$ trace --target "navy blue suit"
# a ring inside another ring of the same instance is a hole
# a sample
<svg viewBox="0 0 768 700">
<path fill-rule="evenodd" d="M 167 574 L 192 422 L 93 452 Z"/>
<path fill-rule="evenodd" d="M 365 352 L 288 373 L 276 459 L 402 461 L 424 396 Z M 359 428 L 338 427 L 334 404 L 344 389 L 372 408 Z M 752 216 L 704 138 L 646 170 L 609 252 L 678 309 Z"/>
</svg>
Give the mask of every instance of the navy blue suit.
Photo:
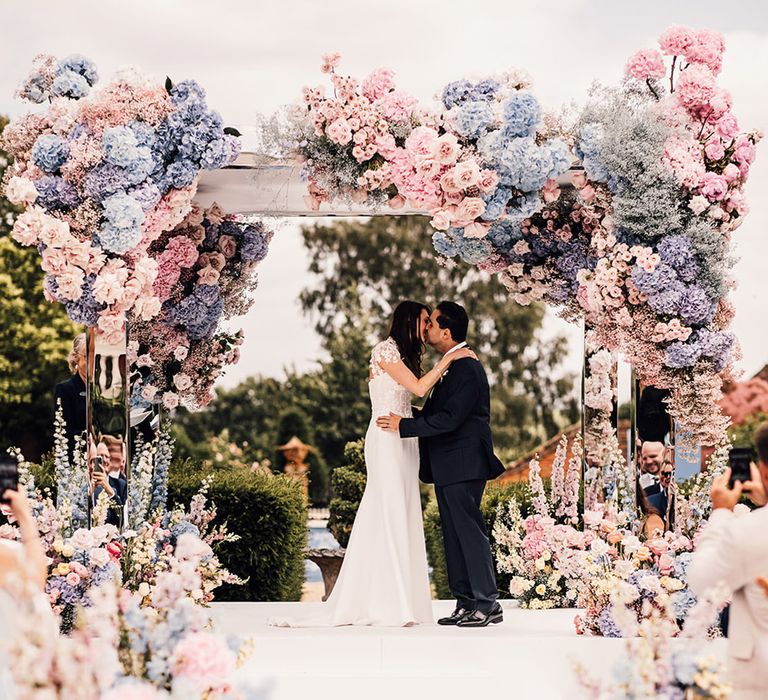
<svg viewBox="0 0 768 700">
<path fill-rule="evenodd" d="M 450 587 L 459 607 L 489 613 L 498 597 L 493 560 L 480 504 L 486 482 L 504 473 L 504 466 L 494 454 L 490 420 L 490 399 L 488 381 L 481 364 L 469 357 L 454 362 L 440 383 L 436 385 L 421 411 L 413 418 L 402 418 L 399 430 L 401 438 L 418 437 L 420 450 L 420 480 L 434 484 L 440 513 Z"/>
</svg>

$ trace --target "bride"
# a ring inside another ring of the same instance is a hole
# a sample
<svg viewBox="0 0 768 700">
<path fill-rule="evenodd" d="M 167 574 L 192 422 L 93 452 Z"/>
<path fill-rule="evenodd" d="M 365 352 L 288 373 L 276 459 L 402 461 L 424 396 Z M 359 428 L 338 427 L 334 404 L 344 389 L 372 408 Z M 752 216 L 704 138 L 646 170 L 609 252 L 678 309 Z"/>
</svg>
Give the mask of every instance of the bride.
<svg viewBox="0 0 768 700">
<path fill-rule="evenodd" d="M 321 615 L 291 620 L 270 620 L 271 625 L 294 627 L 357 625 L 404 626 L 432 622 L 431 599 L 418 479 L 419 451 L 417 438 L 403 439 L 376 426 L 376 418 L 393 412 L 405 417 L 412 417 L 411 394 L 423 397 L 437 383 L 453 361 L 468 357 L 476 358 L 473 352 L 463 348 L 444 356 L 435 367 L 422 376 L 421 363 L 430 321 L 430 309 L 422 303 L 404 300 L 395 309 L 388 337 L 374 347 L 370 360 L 369 385 L 372 413 L 365 439 L 367 483 L 355 520 L 339 577 Z"/>
</svg>

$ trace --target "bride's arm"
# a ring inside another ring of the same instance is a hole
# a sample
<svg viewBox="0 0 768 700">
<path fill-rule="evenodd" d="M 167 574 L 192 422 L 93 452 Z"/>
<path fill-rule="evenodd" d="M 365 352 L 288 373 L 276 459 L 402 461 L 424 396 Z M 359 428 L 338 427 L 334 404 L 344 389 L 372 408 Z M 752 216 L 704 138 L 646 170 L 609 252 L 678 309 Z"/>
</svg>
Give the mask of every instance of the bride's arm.
<svg viewBox="0 0 768 700">
<path fill-rule="evenodd" d="M 418 379 L 403 361 L 399 359 L 395 362 L 388 362 L 380 361 L 379 366 L 399 384 L 407 389 L 412 393 L 420 397 L 424 397 L 439 380 L 453 361 L 467 357 L 475 357 L 474 353 L 466 348 L 462 348 L 445 356 L 427 373 Z"/>
</svg>

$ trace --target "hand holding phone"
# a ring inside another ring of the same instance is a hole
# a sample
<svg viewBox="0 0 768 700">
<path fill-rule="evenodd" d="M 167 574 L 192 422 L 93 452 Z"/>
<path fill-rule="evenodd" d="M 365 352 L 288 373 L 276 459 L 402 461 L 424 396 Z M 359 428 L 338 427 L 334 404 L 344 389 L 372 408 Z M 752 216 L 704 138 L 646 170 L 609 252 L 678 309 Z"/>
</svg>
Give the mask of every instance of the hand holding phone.
<svg viewBox="0 0 768 700">
<path fill-rule="evenodd" d="M 4 498 L 3 495 L 7 490 L 18 491 L 18 465 L 16 460 L 0 460 L 0 502 L 5 503 L 9 503 L 8 499 Z"/>
<path fill-rule="evenodd" d="M 751 463 L 755 460 L 754 450 L 750 447 L 739 447 L 732 448 L 729 454 L 729 466 L 731 470 L 731 474 L 728 487 L 733 488 L 736 482 L 746 482 L 750 480 L 751 476 Z"/>
</svg>

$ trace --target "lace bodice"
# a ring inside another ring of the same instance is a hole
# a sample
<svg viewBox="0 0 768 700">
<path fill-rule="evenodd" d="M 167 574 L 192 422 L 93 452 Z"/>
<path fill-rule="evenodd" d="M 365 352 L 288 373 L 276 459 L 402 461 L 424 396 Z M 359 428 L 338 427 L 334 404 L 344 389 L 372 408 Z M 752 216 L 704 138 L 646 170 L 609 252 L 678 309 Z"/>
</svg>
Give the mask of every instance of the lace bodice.
<svg viewBox="0 0 768 700">
<path fill-rule="evenodd" d="M 399 384 L 380 367 L 379 362 L 393 363 L 401 359 L 398 347 L 394 340 L 390 337 L 376 345 L 373 350 L 370 361 L 370 372 L 369 393 L 371 401 L 373 418 L 393 412 L 404 417 L 412 417 L 411 400 L 410 392 L 404 387 Z"/>
</svg>

